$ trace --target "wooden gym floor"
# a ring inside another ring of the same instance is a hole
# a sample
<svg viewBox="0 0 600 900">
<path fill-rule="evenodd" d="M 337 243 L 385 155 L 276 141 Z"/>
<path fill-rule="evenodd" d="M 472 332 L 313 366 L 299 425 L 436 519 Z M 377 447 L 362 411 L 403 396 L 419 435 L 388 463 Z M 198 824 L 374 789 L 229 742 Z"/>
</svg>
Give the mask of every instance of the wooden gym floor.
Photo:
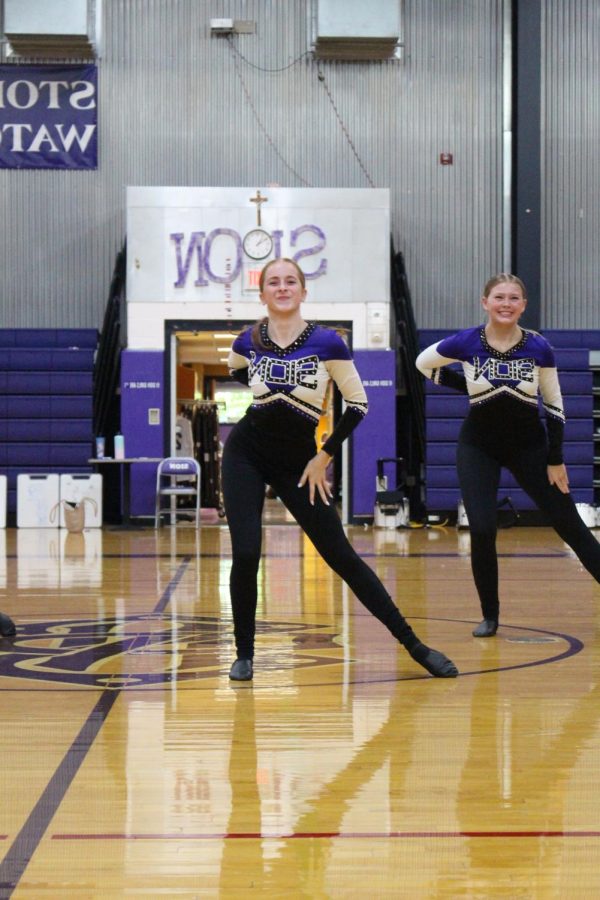
<svg viewBox="0 0 600 900">
<path fill-rule="evenodd" d="M 479 618 L 468 558 L 469 533 L 441 528 L 397 531 L 349 528 L 350 539 L 381 577 L 422 639 L 447 652 L 462 671 L 458 680 L 435 680 L 417 666 L 328 570 L 295 526 L 279 521 L 272 501 L 260 584 L 259 632 L 253 684 L 230 684 L 227 675 L 233 655 L 228 594 L 230 547 L 227 526 L 207 513 L 200 531 L 186 525 L 125 531 L 107 528 L 77 535 L 55 530 L 10 529 L 0 532 L 0 608 L 18 622 L 17 638 L 0 640 L 1 731 L 0 898 L 96 898 L 469 898 L 600 898 L 600 589 L 551 530 L 520 527 L 499 532 L 503 622 L 495 640 L 475 640 L 469 632 Z"/>
</svg>

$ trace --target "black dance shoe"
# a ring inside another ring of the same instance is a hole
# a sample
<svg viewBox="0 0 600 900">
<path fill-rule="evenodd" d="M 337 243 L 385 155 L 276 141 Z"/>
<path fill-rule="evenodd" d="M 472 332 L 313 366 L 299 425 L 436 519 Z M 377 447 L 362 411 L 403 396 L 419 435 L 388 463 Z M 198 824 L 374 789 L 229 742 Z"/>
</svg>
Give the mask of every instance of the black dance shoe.
<svg viewBox="0 0 600 900">
<path fill-rule="evenodd" d="M 245 659 L 236 659 L 231 667 L 229 675 L 230 680 L 241 681 L 250 681 L 253 677 L 253 661 L 250 659 Z"/>
<path fill-rule="evenodd" d="M 459 673 L 455 664 L 442 653 L 423 644 L 419 644 L 418 646 L 409 651 L 411 657 L 428 671 L 431 675 L 441 678 L 451 678 L 456 677 Z"/>
<path fill-rule="evenodd" d="M 476 637 L 491 637 L 496 634 L 498 627 L 498 621 L 490 619 L 483 619 L 481 623 L 472 631 L 472 635 Z"/>
<path fill-rule="evenodd" d="M 436 677 L 443 678 L 450 678 L 457 677 L 459 673 L 455 664 L 441 652 L 431 648 L 425 659 L 421 661 L 421 665 L 431 674 Z"/>
<path fill-rule="evenodd" d="M 6 614 L 0 613 L 0 635 L 8 637 L 9 636 L 14 636 L 16 633 L 16 627 L 14 623 Z"/>
</svg>

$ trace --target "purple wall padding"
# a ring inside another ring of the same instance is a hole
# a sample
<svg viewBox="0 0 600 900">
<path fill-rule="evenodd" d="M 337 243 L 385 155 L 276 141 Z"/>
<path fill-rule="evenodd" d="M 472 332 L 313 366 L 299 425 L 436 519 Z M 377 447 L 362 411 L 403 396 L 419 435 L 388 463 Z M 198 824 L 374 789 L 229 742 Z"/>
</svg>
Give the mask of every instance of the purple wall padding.
<svg viewBox="0 0 600 900">
<path fill-rule="evenodd" d="M 121 427 L 124 438 L 126 457 L 164 457 L 164 407 L 165 403 L 164 378 L 164 351 L 142 351 L 124 350 L 121 357 Z M 155 512 L 156 464 L 133 464 L 131 474 L 131 516 L 151 516 Z M 151 409 L 159 409 L 159 424 L 149 424 L 149 413 Z M 108 452 L 112 452 L 112 436 L 106 436 Z"/>
<path fill-rule="evenodd" d="M 396 372 L 395 353 L 391 350 L 355 350 L 353 356 L 367 394 L 369 405 L 368 415 L 353 433 L 352 442 L 351 518 L 374 515 L 376 485 L 377 459 L 396 457 Z M 390 489 L 396 486 L 390 483 Z"/>
</svg>

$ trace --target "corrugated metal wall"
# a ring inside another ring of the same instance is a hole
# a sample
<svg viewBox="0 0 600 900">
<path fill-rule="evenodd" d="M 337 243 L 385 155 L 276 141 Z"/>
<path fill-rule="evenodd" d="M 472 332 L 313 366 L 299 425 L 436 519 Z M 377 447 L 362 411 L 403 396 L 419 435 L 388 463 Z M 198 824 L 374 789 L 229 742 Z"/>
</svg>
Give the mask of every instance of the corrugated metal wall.
<svg viewBox="0 0 600 900">
<path fill-rule="evenodd" d="M 480 285 L 503 261 L 502 80 L 503 0 L 403 0 L 403 61 L 363 63 L 317 62 L 308 52 L 310 1 L 296 0 L 103 0 L 103 43 L 99 69 L 99 168 L 97 172 L 0 171 L 3 239 L 0 243 L 1 326 L 100 326 L 114 259 L 125 232 L 125 185 L 305 185 L 335 187 L 390 187 L 393 237 L 405 256 L 418 324 L 423 327 L 464 327 L 477 320 Z M 587 99 L 561 93 L 560 83 L 577 84 L 581 62 L 572 54 L 555 54 L 545 73 L 547 134 L 566 135 L 559 155 L 546 154 L 546 185 L 551 184 L 544 222 L 548 251 L 545 271 L 549 325 L 585 328 L 599 313 L 581 310 L 578 297 L 589 295 L 598 264 L 593 237 L 599 230 L 583 200 L 597 195 L 597 164 L 587 144 L 565 143 L 576 116 L 583 117 Z M 546 43 L 566 27 L 575 49 L 585 38 L 575 10 L 598 11 L 594 0 L 546 0 Z M 211 17 L 254 20 L 257 33 L 227 37 L 210 35 Z M 574 220 L 579 232 L 564 229 L 565 193 L 580 189 L 585 216 Z M 439 165 L 441 152 L 453 153 L 454 166 Z M 598 64 L 598 52 L 586 62 L 588 76 Z M 589 133 L 598 127 L 598 115 L 585 121 Z M 577 264 L 579 279 L 574 281 L 570 267 Z M 588 37 L 588 51 L 598 50 Z M 564 150 L 574 146 L 576 159 Z M 586 244 L 574 243 L 580 233 Z"/>
<path fill-rule="evenodd" d="M 542 211 L 544 324 L 553 328 L 600 328 L 600 301 L 598 294 L 600 279 L 600 76 L 600 3 L 596 0 L 545 0 L 543 28 L 544 64 L 542 76 L 544 92 L 542 146 L 543 207 Z"/>
</svg>

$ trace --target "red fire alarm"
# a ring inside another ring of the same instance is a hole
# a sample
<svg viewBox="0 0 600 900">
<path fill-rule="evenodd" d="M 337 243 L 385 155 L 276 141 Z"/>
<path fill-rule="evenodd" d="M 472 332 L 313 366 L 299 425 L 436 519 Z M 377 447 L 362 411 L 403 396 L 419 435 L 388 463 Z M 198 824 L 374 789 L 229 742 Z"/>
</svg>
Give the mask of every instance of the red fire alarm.
<svg viewBox="0 0 600 900">
<path fill-rule="evenodd" d="M 440 153 L 440 165 L 453 165 L 453 153 Z"/>
</svg>

